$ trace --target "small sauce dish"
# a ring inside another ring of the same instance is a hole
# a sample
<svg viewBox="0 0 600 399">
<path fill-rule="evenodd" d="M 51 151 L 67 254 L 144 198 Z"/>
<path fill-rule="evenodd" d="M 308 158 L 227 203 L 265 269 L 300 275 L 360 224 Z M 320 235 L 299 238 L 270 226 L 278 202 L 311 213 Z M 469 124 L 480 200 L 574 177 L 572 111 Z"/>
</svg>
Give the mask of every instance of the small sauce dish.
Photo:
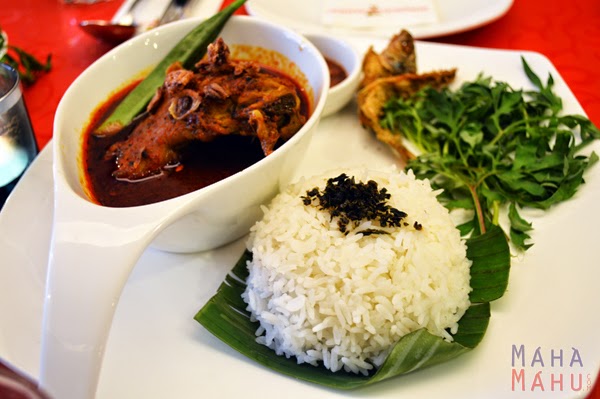
<svg viewBox="0 0 600 399">
<path fill-rule="evenodd" d="M 322 54 L 330 67 L 330 74 L 332 85 L 329 90 L 322 116 L 327 116 L 336 113 L 351 101 L 355 95 L 360 81 L 361 69 L 361 57 L 356 49 L 344 40 L 335 37 L 319 34 L 312 33 L 304 35 Z M 336 65 L 344 70 L 346 76 L 338 83 L 334 85 Z M 333 69 L 330 64 L 334 65 Z"/>
</svg>

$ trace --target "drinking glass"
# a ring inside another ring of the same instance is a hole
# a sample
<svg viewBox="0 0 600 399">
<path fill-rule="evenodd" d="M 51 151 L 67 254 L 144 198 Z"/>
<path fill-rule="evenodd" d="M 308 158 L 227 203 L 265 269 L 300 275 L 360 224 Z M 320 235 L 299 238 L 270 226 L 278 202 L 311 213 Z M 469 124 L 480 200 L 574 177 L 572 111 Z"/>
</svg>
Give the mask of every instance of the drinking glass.
<svg viewBox="0 0 600 399">
<path fill-rule="evenodd" d="M 24 101 L 18 71 L 9 65 L 0 63 L 0 209 L 26 169 L 38 153 L 38 148 Z"/>
</svg>

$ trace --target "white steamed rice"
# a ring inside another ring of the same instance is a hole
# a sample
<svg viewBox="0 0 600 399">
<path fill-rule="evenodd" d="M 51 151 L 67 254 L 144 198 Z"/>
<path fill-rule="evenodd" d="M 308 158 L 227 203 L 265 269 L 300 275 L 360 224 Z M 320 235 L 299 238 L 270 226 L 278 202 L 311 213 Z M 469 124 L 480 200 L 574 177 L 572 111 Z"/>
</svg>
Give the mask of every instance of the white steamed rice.
<svg viewBox="0 0 600 399">
<path fill-rule="evenodd" d="M 458 326 L 457 322 L 469 306 L 470 261 L 466 257 L 466 247 L 447 210 L 438 201 L 428 182 L 415 179 L 413 175 L 391 168 L 382 172 L 362 169 L 343 171 L 358 182 L 374 180 L 391 194 L 388 204 L 407 213 L 408 226 L 389 228 L 390 234 L 364 235 L 356 232 L 370 227 L 381 228 L 374 222 L 366 222 L 346 235 L 340 232 L 336 220 L 331 220 L 329 212 L 304 205 L 300 197 L 315 186 L 324 189 L 328 178 L 339 176 L 341 170 L 301 181 L 289 187 L 264 208 L 264 217 L 252 227 L 247 247 L 253 254 L 253 260 L 248 264 L 249 276 L 243 297 L 254 320 L 258 320 L 257 341 L 288 357 L 296 356 L 298 363 L 321 364 L 332 371 L 344 370 L 364 374 L 381 365 L 394 343 L 406 334 L 424 327 L 431 333 L 450 341 Z M 423 226 L 420 231 L 412 227 L 415 220 Z"/>
</svg>

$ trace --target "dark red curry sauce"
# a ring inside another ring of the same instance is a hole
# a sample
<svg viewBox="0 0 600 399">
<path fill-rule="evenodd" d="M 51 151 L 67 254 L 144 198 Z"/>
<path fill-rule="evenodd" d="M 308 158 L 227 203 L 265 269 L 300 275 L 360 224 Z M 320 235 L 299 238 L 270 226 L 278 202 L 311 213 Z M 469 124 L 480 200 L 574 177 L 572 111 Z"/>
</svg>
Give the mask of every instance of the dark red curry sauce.
<svg viewBox="0 0 600 399">
<path fill-rule="evenodd" d="M 330 76 L 330 88 L 340 83 L 347 77 L 347 73 L 343 67 L 338 63 L 326 57 L 324 57 L 328 67 Z"/>
<path fill-rule="evenodd" d="M 158 202 L 192 192 L 226 178 L 242 170 L 264 158 L 259 140 L 253 137 L 234 135 L 222 136 L 211 142 L 191 142 L 181 153 L 181 161 L 178 167 L 163 170 L 161 175 L 133 182 L 118 180 L 111 175 L 116 166 L 113 159 L 105 160 L 105 154 L 111 145 L 126 138 L 132 129 L 125 129 L 120 133 L 110 137 L 99 137 L 93 134 L 95 130 L 118 104 L 139 82 L 134 83 L 111 96 L 92 116 L 84 136 L 83 163 L 87 192 L 93 201 L 102 205 L 112 207 L 125 207 L 143 205 Z M 298 94 L 303 103 L 302 111 L 308 118 L 309 108 L 306 93 L 296 82 Z M 271 72 L 282 74 L 278 70 Z"/>
</svg>

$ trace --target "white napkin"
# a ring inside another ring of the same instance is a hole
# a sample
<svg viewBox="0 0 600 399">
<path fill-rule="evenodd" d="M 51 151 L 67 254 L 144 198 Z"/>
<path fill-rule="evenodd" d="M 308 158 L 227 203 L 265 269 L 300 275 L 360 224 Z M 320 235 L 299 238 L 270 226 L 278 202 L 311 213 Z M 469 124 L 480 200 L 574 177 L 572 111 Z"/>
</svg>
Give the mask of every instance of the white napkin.
<svg viewBox="0 0 600 399">
<path fill-rule="evenodd" d="M 325 0 L 322 15 L 322 23 L 329 27 L 340 27 L 357 29 L 390 26 L 408 27 L 417 25 L 434 23 L 438 22 L 438 16 L 435 7 L 434 0 Z"/>
</svg>

